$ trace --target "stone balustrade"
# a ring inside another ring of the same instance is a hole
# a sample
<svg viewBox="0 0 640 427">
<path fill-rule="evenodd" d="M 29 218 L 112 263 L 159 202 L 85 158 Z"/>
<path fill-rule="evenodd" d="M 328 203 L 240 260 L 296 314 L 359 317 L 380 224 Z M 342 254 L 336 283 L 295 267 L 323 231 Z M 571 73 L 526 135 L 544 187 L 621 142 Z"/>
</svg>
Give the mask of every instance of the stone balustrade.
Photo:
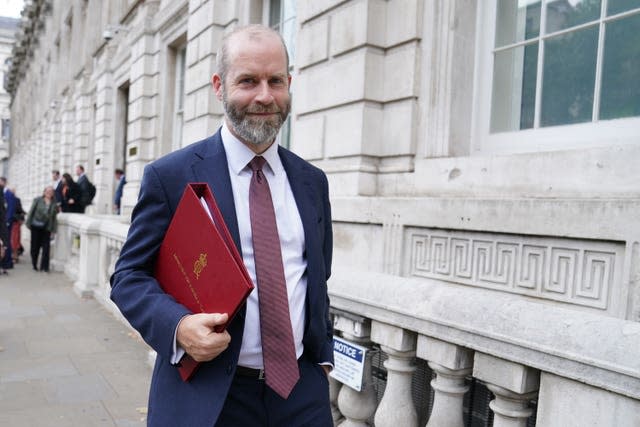
<svg viewBox="0 0 640 427">
<path fill-rule="evenodd" d="M 108 215 L 63 214 L 58 214 L 58 229 L 53 248 L 51 264 L 53 270 L 63 272 L 74 281 L 74 292 L 83 297 L 93 297 L 115 315 L 121 317 L 119 310 L 109 299 L 110 287 L 109 279 L 114 270 L 114 266 L 127 235 L 128 225 L 121 217 Z"/>
<path fill-rule="evenodd" d="M 358 344 L 378 347 L 389 357 L 384 365 L 387 371 L 387 380 L 383 395 L 375 409 L 363 411 L 363 407 L 370 408 L 368 382 L 370 378 L 365 374 L 363 389 L 359 394 L 347 386 L 334 385 L 341 396 L 349 394 L 349 399 L 337 399 L 339 413 L 334 418 L 339 426 L 368 425 L 364 417 L 372 413 L 375 426 L 418 426 L 411 394 L 411 377 L 416 359 L 426 360 L 433 371 L 433 403 L 426 427 L 463 427 L 463 400 L 470 376 L 486 385 L 494 396 L 490 404 L 494 427 L 524 427 L 533 413 L 530 402 L 537 400 L 537 425 L 547 427 L 594 425 L 603 426 L 615 425 L 628 427 L 640 425 L 640 327 L 638 323 L 611 318 L 569 308 L 564 308 L 509 295 L 426 279 L 415 279 L 376 273 L 335 269 L 329 284 L 336 333 Z M 356 329 L 365 337 L 352 340 Z M 354 420 L 355 406 L 361 411 Z M 573 407 L 589 409 L 577 411 Z"/>
<path fill-rule="evenodd" d="M 433 401 L 426 427 L 463 427 L 463 398 L 468 391 L 470 377 L 484 384 L 495 395 L 490 404 L 495 427 L 525 426 L 533 411 L 530 402 L 536 400 L 537 425 L 546 427 L 587 425 L 629 427 L 640 425 L 640 324 L 566 307 L 554 306 L 520 296 L 464 286 L 427 278 L 406 278 L 395 275 L 335 269 L 329 287 L 336 336 L 374 350 L 367 353 L 362 389 L 358 392 L 331 379 L 331 397 L 335 424 L 341 426 L 414 427 L 420 424 L 412 394 L 414 374 L 417 362 L 426 361 L 435 374 L 430 383 L 419 384 L 425 391 L 432 387 Z M 79 295 L 94 297 L 113 312 L 120 315 L 109 299 L 109 279 L 129 226 L 117 217 L 70 214 L 61 214 L 53 251 L 52 268 L 66 273 L 74 282 L 74 288 Z M 382 351 L 385 357 L 386 383 L 382 397 L 378 397 L 372 375 L 372 357 Z"/>
</svg>

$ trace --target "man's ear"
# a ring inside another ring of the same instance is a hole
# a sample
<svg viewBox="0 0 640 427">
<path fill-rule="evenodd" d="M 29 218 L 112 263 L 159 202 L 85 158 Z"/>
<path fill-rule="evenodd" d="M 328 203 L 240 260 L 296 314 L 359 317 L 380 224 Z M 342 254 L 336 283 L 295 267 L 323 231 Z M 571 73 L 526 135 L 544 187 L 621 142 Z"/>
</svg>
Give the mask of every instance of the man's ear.
<svg viewBox="0 0 640 427">
<path fill-rule="evenodd" d="M 222 101 L 223 97 L 222 96 L 222 80 L 219 74 L 215 73 L 212 77 L 212 85 L 215 91 L 217 99 L 221 101 Z"/>
</svg>

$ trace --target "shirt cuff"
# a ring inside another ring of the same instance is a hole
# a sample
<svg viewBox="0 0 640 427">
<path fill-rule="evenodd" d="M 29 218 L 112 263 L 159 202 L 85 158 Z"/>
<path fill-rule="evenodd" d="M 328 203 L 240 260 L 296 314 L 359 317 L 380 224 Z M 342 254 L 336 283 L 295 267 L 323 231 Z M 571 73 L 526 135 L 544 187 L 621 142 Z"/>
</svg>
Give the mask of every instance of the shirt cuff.
<svg viewBox="0 0 640 427">
<path fill-rule="evenodd" d="M 176 327 L 176 328 L 174 332 L 172 352 L 172 355 L 170 359 L 170 363 L 173 365 L 177 365 L 185 354 L 186 352 L 182 347 L 178 345 L 177 340 L 177 334 L 178 326 L 182 320 L 182 318 Z"/>
</svg>

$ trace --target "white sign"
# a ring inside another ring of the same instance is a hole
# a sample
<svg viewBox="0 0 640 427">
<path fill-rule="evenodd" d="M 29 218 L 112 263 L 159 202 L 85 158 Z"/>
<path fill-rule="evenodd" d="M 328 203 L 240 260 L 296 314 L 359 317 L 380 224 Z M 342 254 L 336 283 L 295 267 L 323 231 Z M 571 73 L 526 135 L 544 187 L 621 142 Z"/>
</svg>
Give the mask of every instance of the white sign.
<svg viewBox="0 0 640 427">
<path fill-rule="evenodd" d="M 330 375 L 337 380 L 357 391 L 361 391 L 363 378 L 366 348 L 349 342 L 338 337 L 334 337 L 334 360 L 335 366 Z"/>
</svg>

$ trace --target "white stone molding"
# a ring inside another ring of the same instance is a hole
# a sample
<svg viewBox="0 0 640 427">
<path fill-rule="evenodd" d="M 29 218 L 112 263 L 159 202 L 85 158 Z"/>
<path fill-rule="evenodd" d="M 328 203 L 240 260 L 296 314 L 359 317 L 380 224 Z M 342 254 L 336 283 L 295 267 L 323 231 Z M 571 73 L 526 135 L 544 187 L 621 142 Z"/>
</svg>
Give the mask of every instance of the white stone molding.
<svg viewBox="0 0 640 427">
<path fill-rule="evenodd" d="M 465 377 L 471 373 L 473 362 L 473 351 L 457 345 L 420 334 L 417 345 L 417 357 L 429 361 L 429 366 L 436 372 L 436 377 L 431 382 L 431 386 L 434 390 L 433 409 L 426 427 L 463 427 L 463 403 L 464 395 L 470 387 L 465 383 Z"/>
<path fill-rule="evenodd" d="M 399 215 L 395 214 L 388 221 L 383 224 L 383 273 L 398 275 L 401 273 L 402 261 L 403 226 Z"/>
<path fill-rule="evenodd" d="M 377 427 L 392 427 L 400 425 L 408 427 L 417 427 L 417 413 L 411 393 L 411 387 L 412 375 L 416 368 L 414 361 L 416 344 L 416 337 L 415 333 L 380 322 L 371 322 L 371 340 L 381 345 L 381 350 L 388 355 L 388 359 L 383 363 L 388 372 L 384 394 L 375 414 L 374 422 Z"/>
<path fill-rule="evenodd" d="M 445 280 L 472 286 L 497 290 L 592 308 L 619 315 L 619 311 L 627 305 L 622 301 L 611 302 L 612 298 L 624 297 L 622 278 L 625 247 L 620 243 L 592 241 L 576 239 L 548 238 L 504 234 L 412 228 L 407 231 L 409 262 L 408 271 L 410 275 Z"/>
</svg>

